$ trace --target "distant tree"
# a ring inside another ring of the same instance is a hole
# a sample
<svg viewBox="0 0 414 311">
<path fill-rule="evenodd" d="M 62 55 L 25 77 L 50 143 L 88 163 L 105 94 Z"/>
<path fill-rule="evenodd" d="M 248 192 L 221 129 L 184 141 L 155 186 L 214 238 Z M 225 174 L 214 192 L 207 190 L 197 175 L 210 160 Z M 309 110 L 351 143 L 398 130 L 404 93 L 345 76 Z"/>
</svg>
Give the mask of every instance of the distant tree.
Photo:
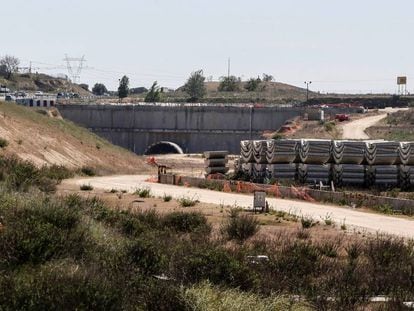
<svg viewBox="0 0 414 311">
<path fill-rule="evenodd" d="M 189 94 L 191 102 L 195 102 L 202 98 L 203 98 L 206 93 L 206 89 L 204 84 L 205 78 L 203 75 L 203 71 L 201 70 L 197 70 L 199 71 L 192 72 L 185 85 L 184 86 L 184 91 Z"/>
<path fill-rule="evenodd" d="M 129 79 L 128 77 L 124 75 L 121 79 L 119 84 L 118 91 L 118 97 L 121 99 L 127 97 L 129 93 Z"/>
<path fill-rule="evenodd" d="M 134 88 L 131 88 L 130 90 L 130 94 L 140 94 L 148 92 L 148 89 L 144 87 L 138 87 Z"/>
<path fill-rule="evenodd" d="M 145 102 L 159 102 L 161 99 L 162 88 L 159 87 L 156 80 L 154 82 L 148 92 L 145 97 Z"/>
<path fill-rule="evenodd" d="M 79 86 L 83 89 L 87 91 L 89 91 L 89 85 L 87 84 L 79 84 Z"/>
<path fill-rule="evenodd" d="M 239 86 L 241 82 L 241 79 L 236 77 L 237 76 L 230 76 L 226 77 L 221 77 L 220 79 L 220 83 L 218 89 L 219 91 L 230 92 L 238 91 L 240 88 Z"/>
<path fill-rule="evenodd" d="M 2 71 L 4 71 L 4 76 L 8 79 L 10 79 L 12 75 L 13 74 L 18 72 L 18 67 L 20 63 L 20 60 L 13 56 L 7 55 L 0 59 L 0 66 Z"/>
<path fill-rule="evenodd" d="M 0 65 L 0 76 L 5 77 L 7 76 L 7 67 L 4 65 Z"/>
<path fill-rule="evenodd" d="M 108 92 L 108 91 L 105 85 L 101 83 L 97 83 L 93 86 L 92 90 L 93 94 L 99 96 L 103 95 Z"/>
<path fill-rule="evenodd" d="M 255 91 L 257 91 L 262 81 L 259 77 L 257 78 L 251 78 L 246 82 L 245 89 L 250 92 Z"/>
<path fill-rule="evenodd" d="M 264 73 L 263 72 L 262 79 L 264 82 L 270 82 L 274 80 L 274 77 L 271 75 Z"/>
</svg>

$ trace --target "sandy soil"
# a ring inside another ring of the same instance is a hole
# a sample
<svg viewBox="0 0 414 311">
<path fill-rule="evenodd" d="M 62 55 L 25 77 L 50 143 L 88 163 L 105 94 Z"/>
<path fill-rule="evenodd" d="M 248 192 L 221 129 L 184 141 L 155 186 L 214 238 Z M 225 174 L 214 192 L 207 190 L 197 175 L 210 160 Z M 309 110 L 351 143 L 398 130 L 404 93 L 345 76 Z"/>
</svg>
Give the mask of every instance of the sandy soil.
<svg viewBox="0 0 414 311">
<path fill-rule="evenodd" d="M 268 201 L 272 209 L 288 212 L 295 215 L 311 217 L 319 221 L 329 216 L 337 224 L 345 224 L 348 229 L 373 233 L 377 232 L 391 234 L 405 237 L 414 238 L 414 220 L 402 217 L 396 217 L 379 214 L 367 213 L 355 209 L 318 203 L 311 203 L 302 201 L 268 198 Z M 78 188 L 81 184 L 89 184 L 93 185 L 95 189 L 123 189 L 133 193 L 137 188 L 148 187 L 155 196 L 162 196 L 165 194 L 169 194 L 176 198 L 184 196 L 195 198 L 201 202 L 210 204 L 234 206 L 245 208 L 250 208 L 253 201 L 252 195 L 219 192 L 203 189 L 183 187 L 146 182 L 150 176 L 136 175 L 127 175 L 123 176 L 100 177 L 94 178 L 82 178 L 65 180 L 60 187 L 61 190 Z"/>
<path fill-rule="evenodd" d="M 0 154 L 14 154 L 25 160 L 31 161 L 38 166 L 54 164 L 63 165 L 69 168 L 78 168 L 84 166 L 91 166 L 97 168 L 102 174 L 115 173 L 150 173 L 156 170 L 145 163 L 145 159 L 119 147 L 113 145 L 85 129 L 67 121 L 51 117 L 47 114 L 40 114 L 36 108 L 27 108 L 11 103 L 0 103 L 0 137 L 8 140 L 8 147 L 0 149 Z"/>
<path fill-rule="evenodd" d="M 119 209 L 125 209 L 133 212 L 137 211 L 154 210 L 161 214 L 177 211 L 195 211 L 204 214 L 211 225 L 213 229 L 213 234 L 219 234 L 221 226 L 228 216 L 229 211 L 235 205 L 216 204 L 201 202 L 192 207 L 181 207 L 175 198 L 166 203 L 161 196 L 157 196 L 155 192 L 151 193 L 152 197 L 146 198 L 141 198 L 137 195 L 132 193 L 113 192 L 99 188 L 95 188 L 91 191 L 80 191 L 79 186 L 74 183 L 66 183 L 60 186 L 57 194 L 65 196 L 69 194 L 76 193 L 86 198 L 97 196 L 110 206 Z M 273 237 L 280 235 L 286 238 L 290 236 L 297 236 L 302 229 L 300 219 L 290 214 L 283 214 L 273 212 L 266 214 L 254 214 L 260 224 L 260 228 L 258 236 Z M 344 241 L 359 239 L 370 236 L 369 232 L 352 230 L 345 231 L 340 228 L 340 224 L 327 225 L 324 221 L 324 219 L 317 219 L 314 226 L 308 229 L 309 238 L 316 242 L 329 240 L 346 242 Z M 249 210 L 245 212 L 254 215 Z"/>
<path fill-rule="evenodd" d="M 402 110 L 406 110 L 406 108 L 387 108 L 379 110 L 379 115 L 372 116 L 368 116 L 364 118 L 362 118 L 349 122 L 343 123 L 341 124 L 342 130 L 342 138 L 345 139 L 370 139 L 370 138 L 365 131 L 369 127 L 373 126 L 383 119 L 386 118 L 388 113 L 396 112 Z"/>
</svg>

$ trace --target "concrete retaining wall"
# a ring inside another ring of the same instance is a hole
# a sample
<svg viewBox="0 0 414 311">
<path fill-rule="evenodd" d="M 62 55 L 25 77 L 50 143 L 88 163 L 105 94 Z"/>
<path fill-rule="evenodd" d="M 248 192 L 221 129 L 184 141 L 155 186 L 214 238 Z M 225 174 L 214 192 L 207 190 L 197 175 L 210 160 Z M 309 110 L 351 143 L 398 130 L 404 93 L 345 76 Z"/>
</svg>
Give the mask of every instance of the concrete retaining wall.
<svg viewBox="0 0 414 311">
<path fill-rule="evenodd" d="M 178 144 L 184 152 L 197 153 L 209 150 L 227 150 L 231 153 L 236 154 L 240 152 L 239 141 L 247 139 L 261 139 L 264 131 L 276 131 L 288 120 L 306 113 L 311 114 L 317 114 L 318 109 L 312 108 L 305 109 L 298 107 L 252 107 L 245 105 L 217 105 L 161 104 L 94 105 L 78 104 L 62 104 L 57 107 L 63 117 L 87 128 L 115 144 L 129 149 L 138 154 L 143 154 L 149 146 L 162 141 L 168 141 Z M 353 108 L 347 108 L 341 112 L 349 113 Z"/>
<path fill-rule="evenodd" d="M 68 104 L 70 105 L 59 105 L 58 109 L 63 117 L 90 129 L 95 133 L 107 139 L 113 143 L 129 149 L 139 154 L 143 154 L 149 146 L 160 141 L 170 141 L 177 144 L 186 152 L 202 152 L 206 150 L 227 150 L 233 153 L 239 153 L 239 140 L 248 139 L 259 139 L 264 131 L 273 131 L 279 129 L 287 120 L 302 114 L 303 110 L 298 108 L 265 107 L 267 108 L 213 105 L 194 106 L 190 105 L 81 105 Z"/>
</svg>

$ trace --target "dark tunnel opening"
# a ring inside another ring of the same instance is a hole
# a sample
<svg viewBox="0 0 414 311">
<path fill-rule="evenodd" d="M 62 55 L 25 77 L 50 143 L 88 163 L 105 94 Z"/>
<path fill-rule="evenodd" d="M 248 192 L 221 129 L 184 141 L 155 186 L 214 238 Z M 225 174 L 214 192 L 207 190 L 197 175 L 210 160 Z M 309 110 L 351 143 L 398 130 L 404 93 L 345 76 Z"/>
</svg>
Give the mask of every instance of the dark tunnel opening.
<svg viewBox="0 0 414 311">
<path fill-rule="evenodd" d="M 160 142 L 150 146 L 145 152 L 144 154 L 147 155 L 166 154 L 182 154 L 183 152 L 181 148 L 177 145 L 173 143 L 169 142 Z"/>
</svg>

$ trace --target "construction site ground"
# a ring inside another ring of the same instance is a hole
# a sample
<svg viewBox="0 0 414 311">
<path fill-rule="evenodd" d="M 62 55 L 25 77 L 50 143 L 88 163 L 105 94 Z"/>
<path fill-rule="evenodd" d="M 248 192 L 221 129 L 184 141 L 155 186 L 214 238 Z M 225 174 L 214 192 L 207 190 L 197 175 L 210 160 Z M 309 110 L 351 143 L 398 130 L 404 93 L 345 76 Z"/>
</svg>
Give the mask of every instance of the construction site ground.
<svg viewBox="0 0 414 311">
<path fill-rule="evenodd" d="M 275 198 L 268 198 L 269 205 L 272 210 L 283 211 L 294 215 L 310 217 L 318 221 L 322 220 L 328 216 L 337 224 L 343 224 L 351 230 L 374 233 L 378 232 L 397 235 L 405 237 L 414 238 L 414 219 L 407 217 L 400 217 L 366 212 L 353 208 L 320 203 L 314 203 L 303 201 L 290 200 Z M 146 188 L 150 189 L 154 196 L 161 197 L 166 194 L 171 196 L 176 199 L 186 197 L 208 204 L 214 204 L 218 206 L 235 206 L 243 208 L 251 208 L 254 196 L 236 193 L 227 193 L 195 188 L 181 187 L 150 182 L 152 176 L 138 175 L 122 175 L 120 176 L 115 176 L 88 178 L 80 178 L 65 180 L 59 188 L 61 192 L 79 191 L 81 185 L 87 184 L 93 186 L 94 191 L 109 191 L 112 189 L 123 190 L 132 193 L 137 189 Z"/>
<path fill-rule="evenodd" d="M 57 194 L 64 196 L 75 193 L 86 198 L 98 197 L 110 206 L 116 209 L 126 209 L 132 211 L 143 211 L 154 210 L 160 214 L 179 211 L 188 212 L 194 211 L 199 212 L 206 216 L 213 229 L 213 234 L 219 234 L 221 226 L 228 216 L 230 209 L 240 207 L 234 202 L 230 204 L 221 203 L 217 204 L 205 202 L 201 199 L 194 207 L 181 207 L 176 197 L 167 202 L 163 201 L 163 196 L 170 192 L 160 192 L 150 185 L 151 189 L 151 197 L 147 198 L 141 198 L 131 190 L 130 192 L 125 192 L 126 189 L 120 186 L 115 194 L 114 190 L 96 187 L 91 191 L 80 191 L 78 183 L 72 181 L 66 181 L 60 186 Z M 267 213 L 254 213 L 251 211 L 243 211 L 243 212 L 257 217 L 260 225 L 259 235 L 265 236 L 271 238 L 278 236 L 283 236 L 287 238 L 290 236 L 301 236 L 303 229 L 300 219 L 293 213 L 283 213 L 275 209 Z M 372 233 L 362 228 L 358 229 L 348 226 L 345 230 L 341 227 L 342 223 L 330 223 L 329 215 L 324 215 L 323 218 L 316 219 L 313 225 L 306 230 L 310 238 L 315 241 L 322 241 L 331 240 L 346 243 L 347 240 L 353 240 L 371 236 Z M 252 200 L 251 196 L 247 197 Z"/>
</svg>

